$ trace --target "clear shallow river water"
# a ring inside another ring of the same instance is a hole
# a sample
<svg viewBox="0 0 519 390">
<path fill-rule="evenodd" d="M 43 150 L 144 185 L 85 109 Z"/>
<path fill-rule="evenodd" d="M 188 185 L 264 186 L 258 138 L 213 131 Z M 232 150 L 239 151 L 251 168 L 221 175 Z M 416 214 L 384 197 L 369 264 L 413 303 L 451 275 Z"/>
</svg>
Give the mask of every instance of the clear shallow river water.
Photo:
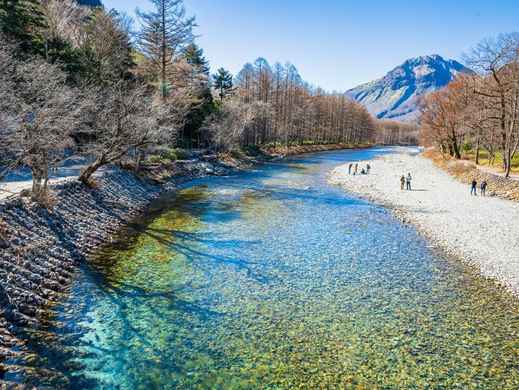
<svg viewBox="0 0 519 390">
<path fill-rule="evenodd" d="M 373 149 L 319 153 L 261 167 L 257 170 L 230 177 L 200 179 L 185 185 L 177 194 L 167 196 L 153 204 L 144 222 L 131 226 L 118 243 L 103 249 L 92 264 L 84 266 L 70 295 L 48 327 L 35 335 L 29 346 L 36 352 L 34 376 L 22 378 L 35 384 L 56 387 L 120 389 L 179 389 L 405 388 L 517 388 L 519 384 L 519 310 L 517 300 L 462 265 L 433 252 L 415 230 L 400 223 L 384 209 L 351 196 L 325 182 L 332 168 L 347 161 L 368 159 L 388 151 Z"/>
</svg>

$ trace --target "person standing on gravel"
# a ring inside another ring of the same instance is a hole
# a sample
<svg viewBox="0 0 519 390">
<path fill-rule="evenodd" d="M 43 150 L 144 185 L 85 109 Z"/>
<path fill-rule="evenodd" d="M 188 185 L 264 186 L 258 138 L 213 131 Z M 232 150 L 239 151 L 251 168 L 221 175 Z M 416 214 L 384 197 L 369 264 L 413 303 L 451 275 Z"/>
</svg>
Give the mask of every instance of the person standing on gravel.
<svg viewBox="0 0 519 390">
<path fill-rule="evenodd" d="M 354 175 L 357 175 L 358 171 L 358 163 L 356 163 L 354 169 Z"/>
<path fill-rule="evenodd" d="M 371 167 L 369 163 L 368 163 L 366 167 L 367 173 L 368 175 L 370 173 Z"/>
<path fill-rule="evenodd" d="M 487 180 L 483 180 L 481 183 L 480 188 L 480 192 L 481 196 L 485 197 L 486 195 L 486 190 L 488 185 L 486 181 Z"/>
<path fill-rule="evenodd" d="M 402 175 L 400 179 L 401 186 L 401 190 L 404 190 L 406 181 L 405 175 Z"/>
<path fill-rule="evenodd" d="M 471 185 L 471 195 L 477 196 L 477 183 L 476 179 L 473 179 Z"/>
<path fill-rule="evenodd" d="M 410 173 L 408 173 L 406 180 L 406 186 L 407 190 L 411 191 L 411 185 L 412 177 Z"/>
<path fill-rule="evenodd" d="M 353 165 L 351 162 L 349 165 L 349 175 L 351 175 L 351 173 Z"/>
</svg>

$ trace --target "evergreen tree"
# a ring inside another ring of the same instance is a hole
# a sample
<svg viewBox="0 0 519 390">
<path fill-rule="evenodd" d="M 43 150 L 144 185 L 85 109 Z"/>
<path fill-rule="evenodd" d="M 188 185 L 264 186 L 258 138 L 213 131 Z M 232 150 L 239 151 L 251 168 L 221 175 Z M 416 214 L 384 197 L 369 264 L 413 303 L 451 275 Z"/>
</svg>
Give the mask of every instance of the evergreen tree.
<svg viewBox="0 0 519 390">
<path fill-rule="evenodd" d="M 219 96 L 221 101 L 223 101 L 225 97 L 229 95 L 233 88 L 233 77 L 231 73 L 223 68 L 217 69 L 217 73 L 212 76 L 215 90 L 216 88 L 219 92 Z"/>
<path fill-rule="evenodd" d="M 204 56 L 203 49 L 198 47 L 195 43 L 190 43 L 184 50 L 184 57 L 189 64 L 195 68 L 198 72 L 208 76 L 210 71 L 209 67 L 209 63 Z"/>
<path fill-rule="evenodd" d="M 11 39 L 18 44 L 22 51 L 27 52 L 41 52 L 43 47 L 41 36 L 38 32 L 40 28 L 45 28 L 46 22 L 41 10 L 39 0 L 0 0 L 0 30 L 7 39 Z"/>
<path fill-rule="evenodd" d="M 101 0 L 76 0 L 79 5 L 82 5 L 90 7 L 103 7 Z"/>
<path fill-rule="evenodd" d="M 150 12 L 136 11 L 139 17 L 143 26 L 139 36 L 139 46 L 141 53 L 145 56 L 147 64 L 147 73 L 149 73 L 153 81 L 158 83 L 159 88 L 162 98 L 165 100 L 171 91 L 171 81 L 174 71 L 176 58 L 186 46 L 193 42 L 194 36 L 192 31 L 195 26 L 195 21 L 194 17 L 186 17 L 186 11 L 182 0 L 150 0 L 154 9 Z"/>
<path fill-rule="evenodd" d="M 120 80 L 128 80 L 133 78 L 131 71 L 135 64 L 133 57 L 133 49 L 130 38 L 131 22 L 128 17 L 113 10 L 108 12 L 101 8 L 93 11 L 89 20 L 84 29 L 84 43 L 81 48 L 85 65 L 90 71 L 89 78 L 98 83 L 111 84 L 117 83 Z"/>
<path fill-rule="evenodd" d="M 210 87 L 209 72 L 209 63 L 204 55 L 203 49 L 199 48 L 196 44 L 192 43 L 186 47 L 183 53 L 183 58 L 189 65 L 190 69 L 190 73 L 187 77 L 188 83 L 191 87 L 191 92 L 195 98 L 195 100 L 186 118 L 186 122 L 183 131 L 182 143 L 187 147 L 202 146 L 206 140 L 203 134 L 199 132 L 206 118 L 213 112 L 214 104 Z"/>
</svg>

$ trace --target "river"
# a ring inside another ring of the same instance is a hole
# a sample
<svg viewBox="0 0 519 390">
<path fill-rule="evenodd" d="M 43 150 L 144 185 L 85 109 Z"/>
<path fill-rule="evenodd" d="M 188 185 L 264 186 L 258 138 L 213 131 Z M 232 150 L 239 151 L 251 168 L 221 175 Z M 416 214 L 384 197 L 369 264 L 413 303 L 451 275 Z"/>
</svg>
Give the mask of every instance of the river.
<svg viewBox="0 0 519 390">
<path fill-rule="evenodd" d="M 317 153 L 269 164 L 229 177 L 210 177 L 187 183 L 177 193 L 164 196 L 152 204 L 144 220 L 128 227 L 117 242 L 100 250 L 93 262 L 83 266 L 65 302 L 54 310 L 47 327 L 29 338 L 28 347 L 34 351 L 34 375 L 10 379 L 53 387 L 121 389 L 204 389 L 381 388 L 448 388 L 517 388 L 519 384 L 519 306 L 516 299 L 457 260 L 447 258 L 433 248 L 414 229 L 401 223 L 383 208 L 357 198 L 327 183 L 327 175 L 337 165 L 349 161 L 370 159 L 391 149 L 372 149 Z"/>
</svg>

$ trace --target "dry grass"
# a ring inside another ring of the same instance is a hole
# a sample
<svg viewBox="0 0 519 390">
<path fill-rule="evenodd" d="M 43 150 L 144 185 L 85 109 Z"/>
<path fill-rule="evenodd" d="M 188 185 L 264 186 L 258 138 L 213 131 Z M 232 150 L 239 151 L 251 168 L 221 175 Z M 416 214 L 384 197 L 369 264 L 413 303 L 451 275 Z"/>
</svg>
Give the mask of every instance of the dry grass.
<svg viewBox="0 0 519 390">
<path fill-rule="evenodd" d="M 446 165 L 447 171 L 451 174 L 458 177 L 473 173 L 476 173 L 477 169 L 474 164 L 469 163 L 464 161 L 457 161 L 451 160 L 453 161 L 448 161 Z"/>
</svg>

